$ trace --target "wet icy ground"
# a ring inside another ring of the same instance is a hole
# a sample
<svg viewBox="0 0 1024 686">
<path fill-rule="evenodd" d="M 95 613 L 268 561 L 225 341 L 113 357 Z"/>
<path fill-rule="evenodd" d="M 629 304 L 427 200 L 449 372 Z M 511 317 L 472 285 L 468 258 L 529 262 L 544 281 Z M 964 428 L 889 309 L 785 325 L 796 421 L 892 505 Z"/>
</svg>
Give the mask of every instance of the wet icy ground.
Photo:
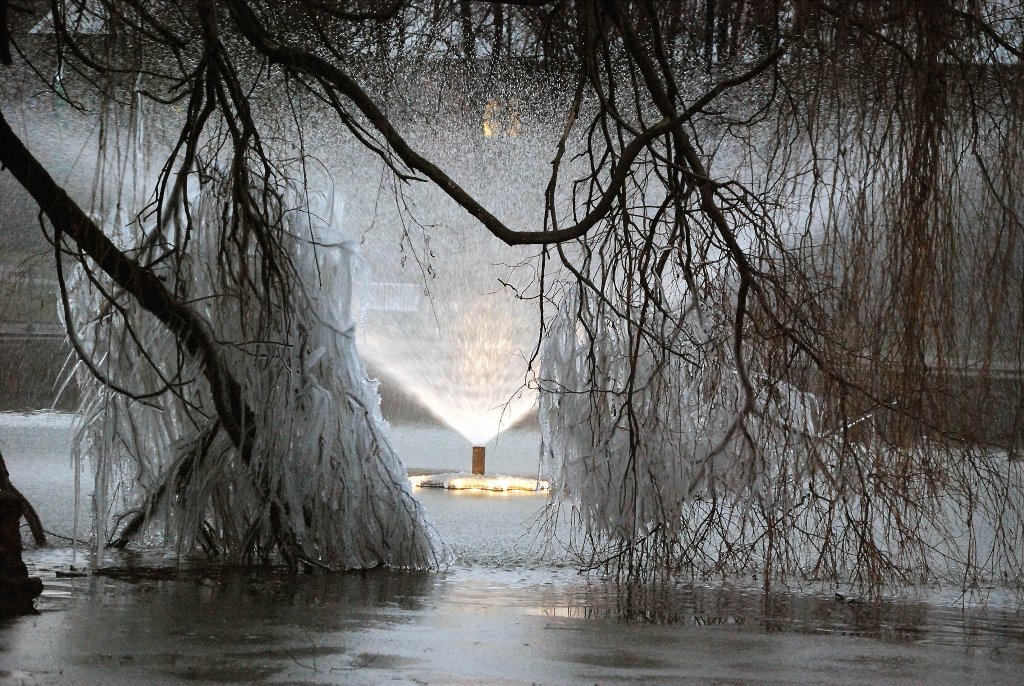
<svg viewBox="0 0 1024 686">
<path fill-rule="evenodd" d="M 378 683 L 386 681 L 425 683 L 602 683 L 623 681 L 762 683 L 1020 683 L 1024 667 L 1024 617 L 1013 599 L 994 597 L 987 607 L 961 607 L 954 594 L 931 589 L 920 598 L 875 604 L 838 602 L 827 588 L 767 597 L 743 587 L 682 584 L 659 588 L 621 588 L 599 579 L 578 576 L 561 556 L 545 553 L 530 529 L 545 501 L 540 495 L 495 495 L 421 490 L 421 496 L 457 558 L 452 568 L 442 573 L 383 572 L 297 576 L 274 570 L 253 571 L 186 565 L 177 569 L 162 555 L 134 555 L 110 561 L 128 572 L 110 576 L 56 578 L 73 562 L 66 547 L 27 551 L 27 559 L 46 584 L 37 615 L 0 622 L 0 681 L 16 683 L 178 683 L 187 682 Z M 0 443 L 14 480 L 36 503 L 49 529 L 68 533 L 74 475 L 67 460 L 67 417 L 48 415 L 0 415 Z M 395 442 L 412 467 L 443 469 L 463 468 L 469 448 L 439 429 L 396 427 Z M 491 464 L 505 472 L 528 473 L 535 467 L 535 437 L 525 431 L 490 449 Z"/>
</svg>

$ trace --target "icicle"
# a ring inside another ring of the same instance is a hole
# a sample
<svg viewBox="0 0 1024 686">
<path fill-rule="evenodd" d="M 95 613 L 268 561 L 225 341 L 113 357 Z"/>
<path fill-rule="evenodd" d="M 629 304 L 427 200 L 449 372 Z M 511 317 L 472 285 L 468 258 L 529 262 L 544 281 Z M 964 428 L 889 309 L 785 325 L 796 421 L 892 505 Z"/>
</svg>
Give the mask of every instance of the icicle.
<svg viewBox="0 0 1024 686">
<path fill-rule="evenodd" d="M 744 416 L 745 395 L 737 373 L 721 360 L 731 360 L 728 348 L 715 357 L 713 348 L 682 355 L 679 340 L 670 355 L 667 346 L 641 345 L 638 354 L 624 318 L 603 313 L 598 303 L 580 304 L 577 295 L 564 298 L 549 325 L 542 349 L 540 416 L 543 450 L 548 453 L 545 477 L 552 483 L 552 493 L 580 513 L 589 538 L 629 551 L 642 540 L 654 547 L 679 545 L 696 502 L 729 493 L 746 493 L 771 505 L 773 479 L 781 473 L 790 482 L 803 476 L 797 466 L 808 462 L 785 456 L 808 448 L 813 438 L 815 398 L 781 383 L 755 388 L 754 411 Z M 691 307 L 683 324 L 689 328 L 691 345 L 707 345 L 711 337 L 699 307 Z M 577 316 L 585 316 L 593 337 L 578 335 Z M 747 448 L 744 431 L 767 450 L 754 452 Z M 778 459 L 764 460 L 764 452 L 778 447 Z M 742 418 L 744 429 L 738 432 L 734 425 Z M 632 415 L 629 423 L 624 419 L 627 405 Z M 688 360 L 704 359 L 703 367 Z"/>
<path fill-rule="evenodd" d="M 226 342 L 218 352 L 242 387 L 244 400 L 257 422 L 253 454 L 242 457 L 210 417 L 215 417 L 211 395 L 202 382 L 194 382 L 138 403 L 118 394 L 106 395 L 94 378 L 84 376 L 83 414 L 101 409 L 102 422 L 83 421 L 81 447 L 92 449 L 96 464 L 97 549 L 101 553 L 108 530 L 115 540 L 138 539 L 164 531 L 163 540 L 185 555 L 203 548 L 240 559 L 257 559 L 273 548 L 330 568 L 389 566 L 422 568 L 442 564 L 446 556 L 411 489 L 402 464 L 387 439 L 377 393 L 356 353 L 352 306 L 354 247 L 336 225 L 343 213 L 341 202 L 325 192 L 285 187 L 278 215 L 289 288 L 262 294 L 238 290 L 236 274 L 259 269 L 252 254 L 222 254 L 218 238 L 224 213 L 219 189 L 214 184 L 188 198 L 194 229 L 188 252 L 162 274 L 208 318 L 215 340 Z M 180 357 L 173 338 L 152 316 L 127 305 L 128 322 L 146 353 L 144 357 L 124 328 L 124 323 L 86 281 L 72 291 L 77 328 L 89 332 L 87 353 L 105 352 L 105 370 L 114 383 L 140 391 L 162 387 L 168 379 L 199 377 L 194 360 L 178 368 Z M 117 242 L 129 247 L 145 240 L 130 227 L 112 227 Z"/>
</svg>

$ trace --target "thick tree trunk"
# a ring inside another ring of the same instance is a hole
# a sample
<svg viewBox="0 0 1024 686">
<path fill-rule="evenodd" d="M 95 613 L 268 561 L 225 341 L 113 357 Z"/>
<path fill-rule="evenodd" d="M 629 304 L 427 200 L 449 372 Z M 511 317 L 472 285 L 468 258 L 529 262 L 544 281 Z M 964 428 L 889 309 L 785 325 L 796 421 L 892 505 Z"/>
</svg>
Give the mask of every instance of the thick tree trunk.
<svg viewBox="0 0 1024 686">
<path fill-rule="evenodd" d="M 46 546 L 45 532 L 40 518 L 28 500 L 11 482 L 2 453 L 0 453 L 0 490 L 12 495 L 20 504 L 20 517 L 24 517 L 29 526 L 34 541 L 37 546 Z"/>
<path fill-rule="evenodd" d="M 37 543 L 45 544 L 41 525 L 37 516 L 22 494 L 11 485 L 2 454 L 0 454 L 0 616 L 33 612 L 33 600 L 42 593 L 42 581 L 36 577 L 29 577 L 27 569 L 22 558 L 22 550 L 20 528 L 20 520 L 23 515 L 29 520 Z"/>
</svg>

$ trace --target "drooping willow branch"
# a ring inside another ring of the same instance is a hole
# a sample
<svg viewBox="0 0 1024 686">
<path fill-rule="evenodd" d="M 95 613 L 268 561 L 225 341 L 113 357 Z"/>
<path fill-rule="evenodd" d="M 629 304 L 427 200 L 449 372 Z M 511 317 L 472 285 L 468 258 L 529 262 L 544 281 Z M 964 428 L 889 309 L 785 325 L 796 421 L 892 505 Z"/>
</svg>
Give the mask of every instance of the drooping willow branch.
<svg viewBox="0 0 1024 686">
<path fill-rule="evenodd" d="M 23 144 L 0 112 L 0 162 L 26 189 L 52 224 L 68 237 L 110 277 L 113 282 L 132 296 L 140 306 L 158 319 L 177 340 L 183 349 L 199 363 L 210 390 L 220 423 L 246 463 L 250 461 L 258 427 L 255 415 L 244 401 L 240 384 L 233 376 L 222 359 L 211 337 L 208 324 L 197 314 L 170 293 L 159 278 L 123 253 L 81 209 L 55 181 Z M 269 475 L 256 475 L 257 484 L 270 504 L 272 522 L 280 522 L 279 506 L 265 482 Z M 279 541 L 286 559 L 290 559 L 290 542 L 283 539 Z"/>
<path fill-rule="evenodd" d="M 229 435 L 244 456 L 250 453 L 254 427 L 251 410 L 245 407 L 240 386 L 225 368 L 201 318 L 169 293 L 160 279 L 120 251 L 95 223 L 53 179 L 12 130 L 5 117 L 0 113 L 0 162 L 27 190 L 53 225 L 57 226 L 119 286 L 132 296 L 140 305 L 163 323 L 180 341 L 184 349 L 202 364 L 203 372 L 210 385 L 218 412 Z"/>
</svg>

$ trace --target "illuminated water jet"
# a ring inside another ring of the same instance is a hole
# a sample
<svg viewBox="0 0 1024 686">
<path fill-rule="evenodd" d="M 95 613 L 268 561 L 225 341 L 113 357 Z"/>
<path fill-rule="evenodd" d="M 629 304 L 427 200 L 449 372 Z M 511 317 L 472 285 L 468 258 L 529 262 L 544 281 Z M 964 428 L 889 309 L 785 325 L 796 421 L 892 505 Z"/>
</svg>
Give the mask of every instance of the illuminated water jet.
<svg viewBox="0 0 1024 686">
<path fill-rule="evenodd" d="M 358 341 L 361 354 L 381 373 L 384 384 L 393 383 L 443 423 L 460 433 L 473 446 L 484 446 L 501 431 L 523 420 L 535 408 L 535 393 L 525 388 L 528 370 L 526 361 L 537 336 L 536 314 L 530 306 L 500 286 L 510 280 L 508 267 L 497 264 L 489 253 L 494 249 L 489 238 L 478 233 L 456 240 L 453 234 L 442 249 L 440 235 L 433 238 L 434 252 L 428 289 L 400 279 L 401 274 L 389 273 L 386 256 L 374 258 L 371 245 L 367 251 L 376 279 L 365 286 L 361 299 L 361 331 Z"/>
<path fill-rule="evenodd" d="M 348 189 L 345 224 L 361 237 L 361 251 L 367 271 L 357 289 L 360 315 L 357 328 L 359 352 L 379 374 L 386 393 L 389 386 L 413 398 L 433 416 L 465 437 L 470 446 L 483 446 L 500 433 L 527 418 L 537 406 L 528 363 L 537 345 L 539 275 L 531 251 L 510 251 L 439 190 L 427 184 L 402 185 L 394 201 L 379 191 L 379 173 L 350 160 L 339 172 L 339 185 Z M 544 221 L 541 211 L 550 167 L 541 152 L 559 133 L 520 117 L 518 136 L 483 137 L 481 124 L 485 102 L 476 107 L 441 108 L 434 117 L 408 123 L 407 136 L 418 148 L 432 152 L 464 187 L 478 197 L 487 198 L 490 209 L 511 225 L 532 226 Z M 422 103 L 424 113 L 439 106 L 434 100 Z"/>
</svg>

